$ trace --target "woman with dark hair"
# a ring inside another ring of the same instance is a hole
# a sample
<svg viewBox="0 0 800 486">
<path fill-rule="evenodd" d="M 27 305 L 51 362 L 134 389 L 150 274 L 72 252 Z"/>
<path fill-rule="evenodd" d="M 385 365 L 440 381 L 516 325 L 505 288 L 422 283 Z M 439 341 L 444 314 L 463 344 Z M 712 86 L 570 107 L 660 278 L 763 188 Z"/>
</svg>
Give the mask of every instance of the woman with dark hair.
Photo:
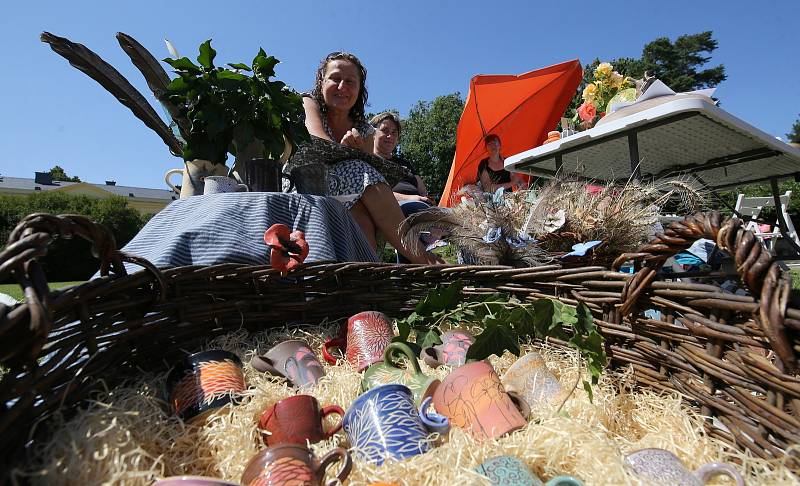
<svg viewBox="0 0 800 486">
<path fill-rule="evenodd" d="M 495 134 L 490 134 L 485 137 L 484 142 L 488 152 L 489 156 L 480 162 L 478 168 L 478 181 L 483 191 L 492 193 L 501 187 L 507 190 L 513 189 L 514 184 L 512 183 L 511 174 L 504 167 L 504 159 L 500 154 L 501 142 L 499 137 Z"/>
<path fill-rule="evenodd" d="M 315 86 L 310 95 L 304 96 L 305 122 L 310 134 L 325 139 L 355 148 L 367 153 L 373 153 L 374 129 L 366 122 L 364 112 L 368 96 L 366 85 L 367 71 L 357 57 L 350 53 L 334 52 L 323 58 L 317 71 Z M 413 263 L 438 263 L 443 262 L 438 256 L 425 251 L 420 243 L 414 248 L 407 248 L 401 243 L 400 232 L 404 217 L 390 187 L 380 173 L 370 165 L 360 160 L 354 159 L 339 162 L 330 166 L 328 172 L 329 195 L 336 197 L 346 206 L 375 249 L 377 239 L 376 232 L 380 231 L 389 243 Z"/>
</svg>

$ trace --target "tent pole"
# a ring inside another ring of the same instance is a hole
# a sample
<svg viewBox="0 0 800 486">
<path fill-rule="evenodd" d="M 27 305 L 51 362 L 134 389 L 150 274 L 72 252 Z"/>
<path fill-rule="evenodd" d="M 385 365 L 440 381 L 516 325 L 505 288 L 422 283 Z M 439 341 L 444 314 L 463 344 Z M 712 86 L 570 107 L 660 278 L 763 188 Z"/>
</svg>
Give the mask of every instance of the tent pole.
<svg viewBox="0 0 800 486">
<path fill-rule="evenodd" d="M 631 169 L 631 176 L 632 180 L 640 180 L 641 177 L 639 152 L 637 130 L 632 130 L 628 132 L 628 140 Z"/>
<path fill-rule="evenodd" d="M 800 254 L 800 247 L 788 233 L 788 229 L 781 206 L 782 205 L 779 192 L 777 177 L 772 177 L 770 180 L 770 184 L 772 191 L 777 217 L 777 222 L 782 236 L 792 247 L 799 256 Z M 788 212 L 788 206 L 787 208 L 787 214 Z"/>
</svg>

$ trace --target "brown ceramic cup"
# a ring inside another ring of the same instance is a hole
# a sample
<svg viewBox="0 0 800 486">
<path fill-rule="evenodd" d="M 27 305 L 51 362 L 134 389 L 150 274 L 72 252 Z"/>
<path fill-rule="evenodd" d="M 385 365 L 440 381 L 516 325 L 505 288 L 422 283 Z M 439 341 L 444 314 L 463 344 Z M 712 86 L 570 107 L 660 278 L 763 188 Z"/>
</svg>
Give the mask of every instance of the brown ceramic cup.
<svg viewBox="0 0 800 486">
<path fill-rule="evenodd" d="M 523 399 L 514 393 L 506 392 L 497 374 L 491 365 L 481 361 L 466 364 L 457 368 L 446 377 L 437 388 L 433 396 L 433 402 L 437 412 L 447 417 L 452 425 L 468 430 L 474 437 L 495 439 L 521 428 L 527 424 L 526 418 L 531 411 Z"/>
<path fill-rule="evenodd" d="M 305 342 L 298 340 L 288 340 L 275 345 L 263 355 L 257 355 L 251 359 L 251 364 L 256 370 L 278 376 L 283 376 L 299 389 L 315 384 L 325 373 L 321 364 L 314 353 Z"/>
<path fill-rule="evenodd" d="M 259 428 L 262 432 L 264 443 L 269 446 L 285 443 L 292 443 L 304 445 L 308 442 L 314 443 L 327 439 L 340 430 L 342 426 L 341 419 L 344 415 L 344 410 L 336 405 L 331 405 L 321 408 L 316 398 L 309 395 L 296 395 L 281 400 L 263 412 L 259 421 Z M 339 415 L 340 419 L 336 425 L 326 431 L 323 425 L 324 418 L 332 414 Z"/>
<path fill-rule="evenodd" d="M 331 486 L 343 483 L 351 471 L 352 461 L 348 452 L 342 448 L 335 448 L 319 460 L 312 453 L 305 445 L 289 444 L 282 444 L 262 450 L 249 461 L 241 478 L 243 484 L 249 486 L 287 486 L 292 485 L 315 486 Z M 341 464 L 333 479 L 324 484 L 324 480 L 327 468 L 337 462 Z"/>
<path fill-rule="evenodd" d="M 336 364 L 337 358 L 332 354 L 332 350 L 336 348 L 340 349 L 344 348 L 346 359 L 360 372 L 367 368 L 371 364 L 382 361 L 384 351 L 394 336 L 391 320 L 384 314 L 373 310 L 356 314 L 348 319 L 346 338 L 339 337 L 327 340 L 323 346 L 323 357 L 331 364 Z"/>
</svg>

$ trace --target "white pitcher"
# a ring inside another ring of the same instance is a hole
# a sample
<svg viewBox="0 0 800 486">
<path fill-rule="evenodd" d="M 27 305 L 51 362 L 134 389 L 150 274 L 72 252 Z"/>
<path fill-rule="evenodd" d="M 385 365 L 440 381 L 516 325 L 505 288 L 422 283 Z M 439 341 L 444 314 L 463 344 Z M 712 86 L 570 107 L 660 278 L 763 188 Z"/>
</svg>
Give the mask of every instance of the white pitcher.
<svg viewBox="0 0 800 486">
<path fill-rule="evenodd" d="M 191 196 L 204 194 L 204 179 L 208 176 L 224 176 L 228 174 L 228 167 L 224 164 L 215 164 L 207 160 L 195 159 L 191 161 L 185 161 L 185 169 L 172 169 L 166 172 L 165 177 L 166 184 L 176 193 L 180 195 L 180 199 L 184 199 Z M 170 182 L 170 176 L 178 173 L 182 174 L 182 180 L 180 190 Z"/>
</svg>

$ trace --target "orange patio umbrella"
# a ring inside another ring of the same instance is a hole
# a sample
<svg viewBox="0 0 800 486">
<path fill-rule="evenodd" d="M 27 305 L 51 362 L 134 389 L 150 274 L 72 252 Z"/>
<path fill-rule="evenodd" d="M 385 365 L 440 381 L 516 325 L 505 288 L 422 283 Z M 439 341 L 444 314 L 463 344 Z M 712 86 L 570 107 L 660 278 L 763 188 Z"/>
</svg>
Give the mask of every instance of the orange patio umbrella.
<svg viewBox="0 0 800 486">
<path fill-rule="evenodd" d="M 458 124 L 456 150 L 452 166 L 439 205 L 443 207 L 450 206 L 452 195 L 464 185 L 476 182 L 479 162 L 488 156 L 484 143 L 485 135 L 495 134 L 500 137 L 502 145 L 501 151 L 504 156 L 519 153 L 537 146 L 545 140 L 547 132 L 554 129 L 569 103 L 582 79 L 582 68 L 578 59 L 517 75 L 477 75 L 472 78 L 464 110 Z"/>
</svg>

